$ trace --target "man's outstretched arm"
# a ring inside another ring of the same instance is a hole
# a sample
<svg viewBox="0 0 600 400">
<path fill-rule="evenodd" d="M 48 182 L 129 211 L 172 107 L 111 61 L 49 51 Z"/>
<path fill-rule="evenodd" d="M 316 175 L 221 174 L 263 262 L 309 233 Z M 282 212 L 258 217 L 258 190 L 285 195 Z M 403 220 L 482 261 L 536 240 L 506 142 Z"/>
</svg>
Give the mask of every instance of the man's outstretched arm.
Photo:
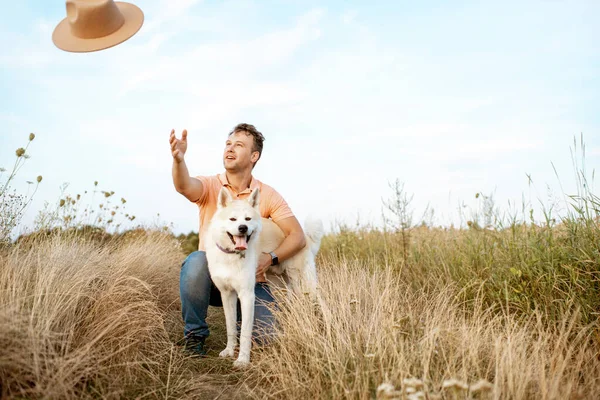
<svg viewBox="0 0 600 400">
<path fill-rule="evenodd" d="M 184 157 L 187 147 L 187 130 L 183 130 L 182 137 L 181 139 L 177 139 L 174 130 L 172 130 L 169 139 L 173 160 L 172 172 L 173 182 L 176 190 L 183 195 L 190 201 L 195 202 L 199 200 L 203 195 L 204 189 L 201 181 L 190 176 Z"/>
</svg>

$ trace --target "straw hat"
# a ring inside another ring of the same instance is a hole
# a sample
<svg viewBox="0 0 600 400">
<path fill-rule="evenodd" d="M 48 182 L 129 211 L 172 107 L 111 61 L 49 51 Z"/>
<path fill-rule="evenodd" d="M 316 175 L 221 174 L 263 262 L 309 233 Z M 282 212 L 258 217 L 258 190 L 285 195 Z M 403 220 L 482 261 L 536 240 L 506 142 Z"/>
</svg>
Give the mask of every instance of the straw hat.
<svg viewBox="0 0 600 400">
<path fill-rule="evenodd" d="M 52 39 L 55 45 L 62 50 L 73 52 L 90 52 L 105 49 L 121 43 L 133 36 L 142 26 L 144 18 L 143 12 L 135 5 L 123 2 L 116 2 L 112 0 L 66 0 L 67 17 L 58 24 L 53 32 Z"/>
</svg>

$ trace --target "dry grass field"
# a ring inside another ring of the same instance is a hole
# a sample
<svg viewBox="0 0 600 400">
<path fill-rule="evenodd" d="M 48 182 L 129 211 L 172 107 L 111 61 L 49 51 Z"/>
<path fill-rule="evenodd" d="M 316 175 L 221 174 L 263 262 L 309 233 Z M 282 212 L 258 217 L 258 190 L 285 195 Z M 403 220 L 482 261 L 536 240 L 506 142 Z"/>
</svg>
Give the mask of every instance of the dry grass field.
<svg viewBox="0 0 600 400">
<path fill-rule="evenodd" d="M 141 230 L 103 240 L 77 231 L 31 236 L 3 249 L 0 255 L 0 374 L 2 398 L 353 398 L 500 398 L 529 399 L 600 398 L 600 335 L 596 316 L 600 306 L 599 263 L 600 226 L 576 220 L 551 229 L 522 225 L 500 231 L 415 228 L 411 232 L 407 259 L 401 234 L 368 229 L 344 229 L 325 238 L 318 260 L 322 305 L 314 304 L 308 298 L 282 299 L 278 315 L 280 333 L 274 345 L 253 350 L 252 367 L 245 371 L 232 370 L 230 361 L 217 358 L 225 339 L 220 308 L 210 308 L 213 330 L 208 359 L 189 358 L 179 345 L 182 329 L 178 291 L 178 271 L 185 256 L 175 238 L 161 231 Z"/>
</svg>

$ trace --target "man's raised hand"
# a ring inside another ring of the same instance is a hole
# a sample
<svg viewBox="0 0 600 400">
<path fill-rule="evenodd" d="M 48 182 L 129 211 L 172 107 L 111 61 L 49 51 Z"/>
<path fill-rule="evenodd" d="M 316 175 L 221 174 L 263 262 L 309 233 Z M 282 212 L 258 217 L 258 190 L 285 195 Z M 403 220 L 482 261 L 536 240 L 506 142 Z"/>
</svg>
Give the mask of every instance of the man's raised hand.
<svg viewBox="0 0 600 400">
<path fill-rule="evenodd" d="M 183 130 L 181 139 L 176 138 L 174 129 L 172 129 L 170 135 L 169 141 L 171 146 L 171 150 L 173 158 L 179 163 L 184 160 L 184 155 L 187 149 L 187 130 Z"/>
</svg>

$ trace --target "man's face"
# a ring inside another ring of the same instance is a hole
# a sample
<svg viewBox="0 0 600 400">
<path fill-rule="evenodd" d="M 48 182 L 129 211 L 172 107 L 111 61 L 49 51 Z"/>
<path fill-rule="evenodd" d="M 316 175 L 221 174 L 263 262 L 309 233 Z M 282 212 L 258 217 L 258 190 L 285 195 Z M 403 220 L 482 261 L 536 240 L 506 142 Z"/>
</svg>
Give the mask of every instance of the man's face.
<svg viewBox="0 0 600 400">
<path fill-rule="evenodd" d="M 252 165 L 258 158 L 258 152 L 253 152 L 253 137 L 245 132 L 242 131 L 231 134 L 227 139 L 224 151 L 223 160 L 225 169 L 229 171 L 237 171 L 244 170 L 248 168 L 252 169 Z"/>
</svg>

